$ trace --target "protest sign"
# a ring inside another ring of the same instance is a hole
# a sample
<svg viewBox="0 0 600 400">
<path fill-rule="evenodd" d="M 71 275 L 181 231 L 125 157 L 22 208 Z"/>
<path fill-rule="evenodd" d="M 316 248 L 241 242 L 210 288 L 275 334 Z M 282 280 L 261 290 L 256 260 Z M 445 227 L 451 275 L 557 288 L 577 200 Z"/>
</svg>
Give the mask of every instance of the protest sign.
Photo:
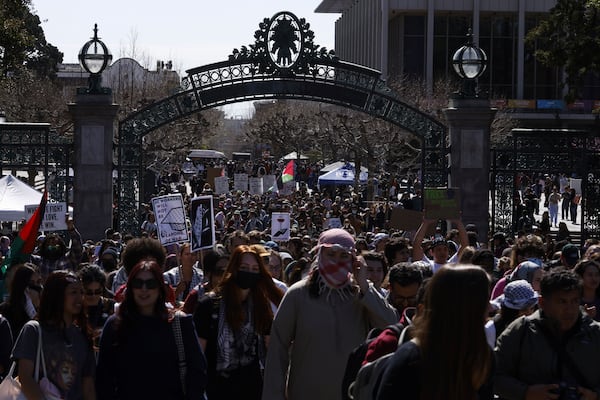
<svg viewBox="0 0 600 400">
<path fill-rule="evenodd" d="M 290 213 L 284 213 L 274 212 L 272 213 L 271 230 L 271 236 L 272 240 L 277 241 L 288 241 L 290 237 Z"/>
<path fill-rule="evenodd" d="M 229 178 L 224 176 L 214 177 L 214 193 L 217 194 L 227 194 L 229 191 Z"/>
<path fill-rule="evenodd" d="M 249 193 L 253 195 L 262 195 L 263 193 L 263 179 L 260 177 L 250 177 L 249 180 Z"/>
<path fill-rule="evenodd" d="M 400 207 L 397 207 L 392 210 L 389 226 L 392 228 L 401 230 L 406 231 L 416 231 L 419 227 L 423 220 L 423 213 L 420 211 L 404 209 Z"/>
<path fill-rule="evenodd" d="M 428 219 L 460 219 L 460 190 L 457 188 L 425 188 L 424 193 L 424 203 L 425 217 Z"/>
<path fill-rule="evenodd" d="M 192 226 L 192 244 L 191 251 L 194 252 L 203 249 L 211 248 L 215 242 L 215 230 L 213 206 L 213 196 L 201 196 L 191 199 L 191 213 L 190 218 Z"/>
<path fill-rule="evenodd" d="M 159 240 L 162 245 L 168 245 L 188 241 L 189 237 L 187 227 L 183 198 L 181 194 L 171 194 L 152 198 L 152 206 L 155 214 L 157 226 L 157 235 Z"/>
<path fill-rule="evenodd" d="M 39 231 L 52 231 L 67 230 L 67 227 L 65 218 L 67 211 L 66 202 L 47 202 L 44 215 Z M 26 219 L 28 220 L 39 206 L 39 204 L 25 206 Z"/>
<path fill-rule="evenodd" d="M 263 187 L 264 191 L 268 191 L 277 192 L 278 190 L 276 179 L 276 175 L 264 175 L 263 178 Z"/>
<path fill-rule="evenodd" d="M 234 190 L 238 191 L 242 191 L 244 192 L 248 190 L 248 175 L 244 173 L 240 173 L 242 174 L 234 174 Z"/>
<path fill-rule="evenodd" d="M 215 187 L 215 179 L 224 175 L 224 170 L 223 168 L 219 168 L 209 167 L 207 170 L 207 183 L 209 183 L 214 190 Z"/>
</svg>

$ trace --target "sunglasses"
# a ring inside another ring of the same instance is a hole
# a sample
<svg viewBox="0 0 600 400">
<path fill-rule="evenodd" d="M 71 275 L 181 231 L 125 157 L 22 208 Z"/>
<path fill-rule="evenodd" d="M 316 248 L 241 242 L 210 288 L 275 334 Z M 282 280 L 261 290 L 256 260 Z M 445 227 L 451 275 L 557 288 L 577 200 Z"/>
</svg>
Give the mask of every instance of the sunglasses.
<svg viewBox="0 0 600 400">
<path fill-rule="evenodd" d="M 85 295 L 90 296 L 98 296 L 102 294 L 103 292 L 103 290 L 102 289 L 98 289 L 96 290 L 85 290 Z"/>
<path fill-rule="evenodd" d="M 135 278 L 131 280 L 131 287 L 135 289 L 140 289 L 145 286 L 145 288 L 150 290 L 159 288 L 159 281 L 153 278 L 145 280 L 137 278 Z"/>
</svg>

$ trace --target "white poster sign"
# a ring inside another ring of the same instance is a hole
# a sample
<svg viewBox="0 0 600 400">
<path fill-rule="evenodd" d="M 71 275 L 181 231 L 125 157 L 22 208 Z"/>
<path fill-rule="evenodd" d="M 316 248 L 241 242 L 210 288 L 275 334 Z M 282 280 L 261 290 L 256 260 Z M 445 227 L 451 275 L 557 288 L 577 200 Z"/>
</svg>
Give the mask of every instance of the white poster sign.
<svg viewBox="0 0 600 400">
<path fill-rule="evenodd" d="M 172 244 L 188 241 L 189 237 L 187 228 L 183 198 L 181 194 L 173 194 L 152 198 L 152 206 L 155 214 L 157 226 L 157 233 L 160 243 L 166 246 Z"/>
<path fill-rule="evenodd" d="M 43 219 L 39 229 L 41 231 L 54 231 L 67 230 L 67 226 L 65 218 L 67 211 L 66 202 L 55 202 L 57 203 L 47 202 Z M 40 204 L 36 204 L 34 205 L 26 205 L 25 208 L 26 220 L 30 219 Z"/>
<path fill-rule="evenodd" d="M 569 183 L 570 188 L 575 189 L 577 194 L 581 194 L 582 192 L 581 187 L 582 183 L 582 179 L 570 178 Z"/>
<path fill-rule="evenodd" d="M 263 178 L 263 187 L 264 191 L 268 191 L 277 192 L 278 190 L 276 179 L 276 175 L 265 175 L 261 178 Z"/>
<path fill-rule="evenodd" d="M 290 213 L 284 213 L 274 212 L 272 213 L 271 230 L 271 236 L 272 240 L 277 241 L 288 241 L 290 237 Z"/>
<path fill-rule="evenodd" d="M 214 177 L 215 189 L 215 194 L 227 194 L 229 191 L 229 178 L 225 176 Z"/>
<path fill-rule="evenodd" d="M 250 177 L 249 180 L 249 193 L 253 195 L 262 195 L 263 193 L 263 178 L 259 177 Z"/>
<path fill-rule="evenodd" d="M 246 174 L 234 174 L 234 190 L 239 191 L 237 190 L 242 191 L 244 192 L 248 190 L 248 175 Z"/>
<path fill-rule="evenodd" d="M 296 190 L 296 183 L 295 181 L 292 181 L 284 183 L 282 189 L 279 190 L 280 195 L 287 196 L 292 195 Z"/>
</svg>

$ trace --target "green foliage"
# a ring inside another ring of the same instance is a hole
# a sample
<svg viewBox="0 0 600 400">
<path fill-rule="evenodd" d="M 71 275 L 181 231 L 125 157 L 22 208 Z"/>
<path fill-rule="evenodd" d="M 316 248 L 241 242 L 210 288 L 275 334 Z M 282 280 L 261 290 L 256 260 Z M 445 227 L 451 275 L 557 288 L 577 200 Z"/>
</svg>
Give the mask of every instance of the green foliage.
<svg viewBox="0 0 600 400">
<path fill-rule="evenodd" d="M 1 0 L 0 5 L 0 46 L 4 48 L 4 55 L 0 64 L 0 78 L 9 75 L 18 74 L 24 69 L 34 72 L 41 77 L 55 78 L 57 68 L 57 64 L 62 62 L 63 55 L 57 48 L 46 41 L 39 17 L 32 12 L 31 0 Z"/>
<path fill-rule="evenodd" d="M 600 72 L 600 0 L 558 0 L 555 7 L 551 9 L 548 17 L 527 34 L 526 41 L 528 45 L 536 47 L 535 56 L 543 65 L 564 68 L 566 76 L 562 85 L 568 87 L 567 101 L 571 101 L 580 97 L 580 92 L 586 75 L 591 72 Z"/>
</svg>

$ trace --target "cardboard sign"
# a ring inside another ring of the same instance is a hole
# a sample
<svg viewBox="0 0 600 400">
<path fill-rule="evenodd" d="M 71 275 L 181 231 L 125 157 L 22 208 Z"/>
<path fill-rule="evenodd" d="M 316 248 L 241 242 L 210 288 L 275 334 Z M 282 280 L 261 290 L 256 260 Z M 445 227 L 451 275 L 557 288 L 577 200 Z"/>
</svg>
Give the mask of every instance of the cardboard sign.
<svg viewBox="0 0 600 400">
<path fill-rule="evenodd" d="M 290 237 L 290 213 L 284 213 L 274 212 L 272 213 L 271 230 L 271 236 L 272 240 L 277 241 L 288 241 Z"/>
<path fill-rule="evenodd" d="M 249 193 L 253 195 L 262 195 L 263 193 L 263 181 L 262 177 L 250 177 L 249 180 Z"/>
<path fill-rule="evenodd" d="M 424 193 L 424 201 L 425 217 L 428 219 L 459 219 L 461 207 L 460 200 L 460 190 L 457 188 L 425 188 Z"/>
<path fill-rule="evenodd" d="M 234 190 L 236 191 L 240 191 L 244 192 L 248 190 L 248 176 L 249 175 L 241 173 L 243 174 L 234 174 Z"/>
<path fill-rule="evenodd" d="M 404 209 L 400 207 L 397 207 L 392 210 L 389 226 L 392 228 L 407 231 L 416 231 L 419 227 L 423 220 L 423 214 L 421 211 L 411 210 Z"/>
<path fill-rule="evenodd" d="M 155 214 L 157 226 L 157 235 L 161 244 L 165 246 L 172 244 L 188 241 L 189 237 L 186 220 L 183 198 L 181 194 L 173 194 L 152 198 L 152 206 Z"/>
<path fill-rule="evenodd" d="M 229 178 L 224 176 L 214 177 L 214 193 L 217 194 L 227 194 L 229 191 Z"/>
<path fill-rule="evenodd" d="M 67 230 L 67 225 L 65 219 L 67 211 L 66 202 L 59 202 L 55 203 L 49 202 L 46 205 L 44 216 L 39 229 L 41 231 L 54 231 Z M 26 219 L 29 220 L 40 204 L 36 204 L 34 205 L 26 205 L 25 207 Z"/>
<path fill-rule="evenodd" d="M 211 248 L 215 242 L 215 228 L 213 206 L 213 196 L 201 196 L 191 199 L 191 213 L 190 217 L 192 228 L 192 242 L 191 251 L 193 252 L 205 249 Z"/>
<path fill-rule="evenodd" d="M 223 168 L 215 168 L 211 167 L 207 169 L 207 183 L 209 183 L 214 190 L 215 187 L 215 179 L 224 175 L 224 171 Z"/>
</svg>

